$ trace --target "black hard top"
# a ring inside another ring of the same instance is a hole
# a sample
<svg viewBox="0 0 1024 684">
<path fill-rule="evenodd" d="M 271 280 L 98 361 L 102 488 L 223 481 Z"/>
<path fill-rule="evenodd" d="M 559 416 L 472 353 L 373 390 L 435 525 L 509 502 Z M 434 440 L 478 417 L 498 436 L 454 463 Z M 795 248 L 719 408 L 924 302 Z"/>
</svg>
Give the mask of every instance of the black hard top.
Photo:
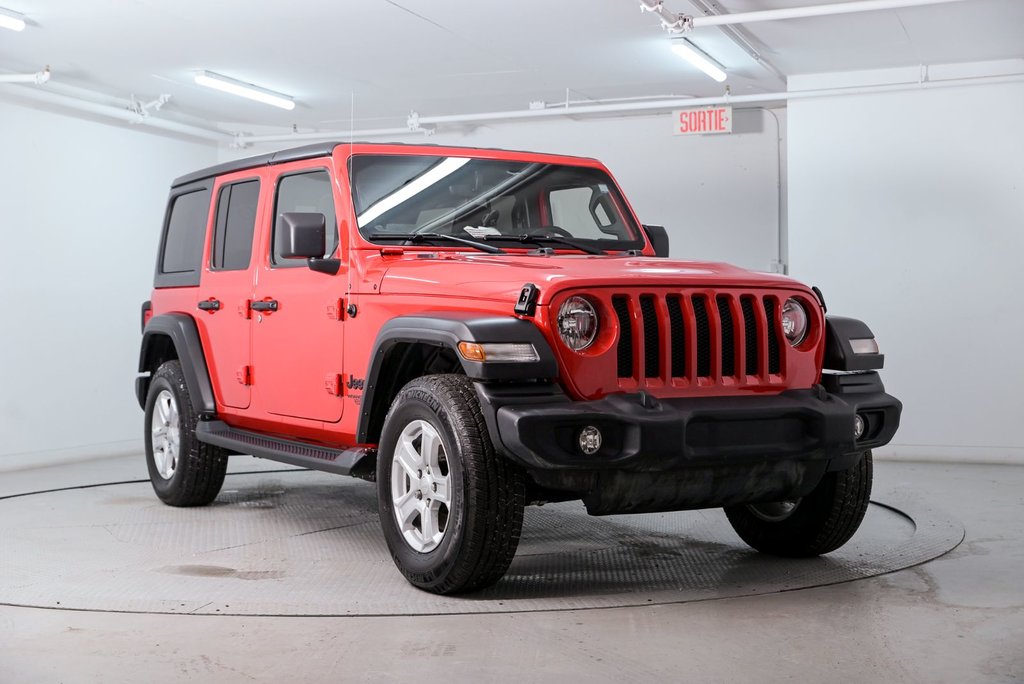
<svg viewBox="0 0 1024 684">
<path fill-rule="evenodd" d="M 174 180 L 171 187 L 174 188 L 212 177 L 240 170 L 283 163 L 288 162 L 331 155 L 336 146 L 343 144 L 335 141 L 308 145 L 240 159 L 213 166 L 186 174 Z"/>
<path fill-rule="evenodd" d="M 331 141 L 313 144 L 240 159 L 201 169 L 179 177 L 172 182 L 172 189 L 198 181 L 236 171 L 263 166 L 267 166 L 294 161 L 332 155 L 335 148 L 342 145 L 362 145 L 371 144 L 392 146 L 401 145 L 412 147 L 458 147 L 450 145 L 395 143 L 380 143 Z M 470 148 L 463 149 L 489 149 L 499 151 L 510 151 L 497 148 Z"/>
</svg>

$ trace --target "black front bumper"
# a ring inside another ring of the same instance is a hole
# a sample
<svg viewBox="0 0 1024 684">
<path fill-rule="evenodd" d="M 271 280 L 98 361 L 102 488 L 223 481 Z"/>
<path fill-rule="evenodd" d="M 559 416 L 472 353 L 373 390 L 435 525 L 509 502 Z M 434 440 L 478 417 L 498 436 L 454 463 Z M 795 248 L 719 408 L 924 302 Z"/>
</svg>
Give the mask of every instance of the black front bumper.
<svg viewBox="0 0 1024 684">
<path fill-rule="evenodd" d="M 494 385 L 477 385 L 494 443 L 503 454 L 531 472 L 539 481 L 585 491 L 602 489 L 600 482 L 627 482 L 631 489 L 662 485 L 673 479 L 702 494 L 674 504 L 649 505 L 648 510 L 716 505 L 797 494 L 815 485 L 826 471 L 847 469 L 856 463 L 864 451 L 889 443 L 896 431 L 903 405 L 885 392 L 877 372 L 825 376 L 822 386 L 765 396 L 658 399 L 644 393 L 611 395 L 596 401 L 573 402 L 555 388 L 512 389 Z M 586 456 L 579 447 L 579 433 L 586 425 L 600 429 L 603 443 L 597 453 Z M 859 413 L 867 424 L 861 439 L 854 439 L 854 419 Z"/>
</svg>

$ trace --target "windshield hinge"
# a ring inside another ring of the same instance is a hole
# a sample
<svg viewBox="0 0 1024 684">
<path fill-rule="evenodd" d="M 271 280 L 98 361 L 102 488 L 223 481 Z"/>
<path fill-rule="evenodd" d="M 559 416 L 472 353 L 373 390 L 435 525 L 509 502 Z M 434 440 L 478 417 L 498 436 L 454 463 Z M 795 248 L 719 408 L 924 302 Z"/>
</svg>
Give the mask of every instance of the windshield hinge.
<svg viewBox="0 0 1024 684">
<path fill-rule="evenodd" d="M 534 283 L 526 283 L 521 290 L 517 301 L 514 307 L 514 312 L 519 315 L 526 316 L 533 316 L 535 312 L 539 295 L 539 289 Z"/>
</svg>

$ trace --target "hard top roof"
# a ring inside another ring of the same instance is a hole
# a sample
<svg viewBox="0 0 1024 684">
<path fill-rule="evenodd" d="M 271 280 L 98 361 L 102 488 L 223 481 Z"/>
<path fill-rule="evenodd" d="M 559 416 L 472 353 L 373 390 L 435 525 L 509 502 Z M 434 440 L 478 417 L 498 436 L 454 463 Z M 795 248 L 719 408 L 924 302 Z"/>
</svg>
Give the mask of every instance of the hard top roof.
<svg viewBox="0 0 1024 684">
<path fill-rule="evenodd" d="M 537 154 L 531 152 L 494 148 L 464 147 L 449 145 L 414 143 L 383 143 L 336 141 L 330 141 L 297 147 L 231 161 L 198 170 L 179 177 L 172 182 L 172 188 L 176 188 L 209 178 L 241 170 L 284 163 L 294 161 L 332 155 L 335 148 L 344 145 L 351 145 L 389 147 L 397 146 L 416 147 L 454 148 L 468 151 L 483 150 L 531 154 Z"/>
</svg>

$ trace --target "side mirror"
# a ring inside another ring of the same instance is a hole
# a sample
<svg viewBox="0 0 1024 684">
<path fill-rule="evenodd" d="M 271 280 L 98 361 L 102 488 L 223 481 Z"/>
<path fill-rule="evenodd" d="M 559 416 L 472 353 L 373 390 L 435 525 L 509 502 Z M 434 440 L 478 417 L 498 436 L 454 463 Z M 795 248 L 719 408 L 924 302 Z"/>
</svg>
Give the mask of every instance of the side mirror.
<svg viewBox="0 0 1024 684">
<path fill-rule="evenodd" d="M 655 256 L 660 257 L 669 257 L 669 239 L 665 226 L 649 225 L 644 224 L 643 228 L 655 251 Z"/>
<path fill-rule="evenodd" d="M 326 223 L 325 216 L 321 213 L 287 212 L 280 215 L 280 222 L 276 237 L 276 251 L 282 258 L 295 259 L 323 258 L 326 248 Z"/>
</svg>

